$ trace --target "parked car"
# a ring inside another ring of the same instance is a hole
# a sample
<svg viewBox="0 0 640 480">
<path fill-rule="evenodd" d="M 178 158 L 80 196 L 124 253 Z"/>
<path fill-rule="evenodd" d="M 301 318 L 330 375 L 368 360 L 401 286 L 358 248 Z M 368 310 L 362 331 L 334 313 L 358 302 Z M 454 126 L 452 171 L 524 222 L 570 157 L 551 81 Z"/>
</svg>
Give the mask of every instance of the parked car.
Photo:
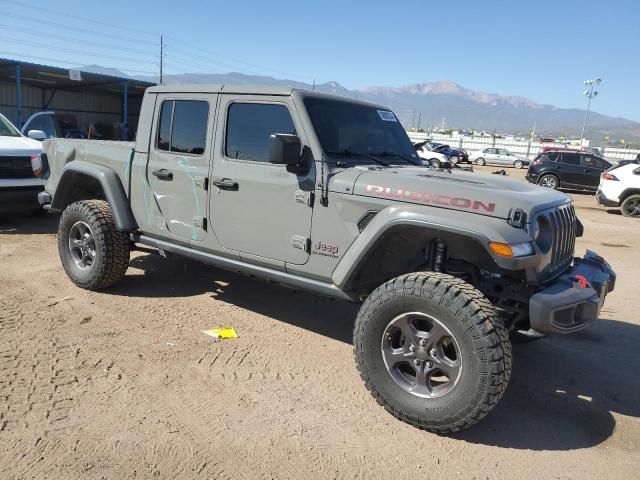
<svg viewBox="0 0 640 480">
<path fill-rule="evenodd" d="M 35 130 L 44 132 L 44 138 L 85 138 L 84 134 L 78 129 L 76 116 L 72 114 L 59 113 L 52 111 L 44 111 L 38 112 L 30 116 L 25 122 L 21 130 L 24 135 L 29 135 L 30 131 Z"/>
<path fill-rule="evenodd" d="M 436 168 L 448 167 L 453 164 L 450 158 L 445 154 L 436 150 L 436 148 L 429 140 L 416 143 L 414 143 L 414 146 L 418 155 L 423 161 L 423 163 L 427 164 Z"/>
<path fill-rule="evenodd" d="M 630 217 L 640 218 L 640 160 L 633 160 L 616 165 L 601 174 L 599 186 L 596 195 L 597 204 L 608 207 L 620 207 L 623 215 Z"/>
<path fill-rule="evenodd" d="M 359 371 L 370 393 L 396 417 L 418 427 L 441 433 L 455 432 L 479 421 L 494 407 L 508 386 L 512 357 L 509 333 L 567 334 L 581 330 L 597 319 L 606 295 L 614 289 L 616 275 L 603 258 L 589 250 L 583 258 L 575 258 L 575 239 L 583 233 L 570 197 L 560 192 L 540 189 L 510 178 L 423 167 L 398 118 L 384 107 L 339 96 L 278 86 L 166 86 L 148 87 L 143 97 L 137 143 L 58 139 L 45 142 L 42 162 L 47 182 L 39 200 L 53 210 L 63 211 L 58 230 L 58 253 L 67 276 L 81 289 L 102 290 L 124 279 L 133 249 L 180 255 L 256 277 L 363 304 L 354 323 L 354 349 Z"/>
<path fill-rule="evenodd" d="M 478 165 L 483 165 L 488 164 L 488 165 L 511 166 L 519 169 L 529 165 L 530 163 L 528 159 L 516 155 L 505 149 L 499 148 L 486 148 L 472 155 L 471 156 L 471 160 Z"/>
<path fill-rule="evenodd" d="M 606 170 L 612 167 L 611 163 L 592 153 L 585 153 L 576 151 L 556 150 L 551 150 L 536 156 L 532 162 L 525 177 L 529 182 L 553 189 L 564 188 L 596 191 L 600 180 L 600 175 Z"/>
<path fill-rule="evenodd" d="M 454 148 L 449 145 L 436 142 L 430 142 L 431 146 L 433 147 L 433 151 L 445 154 L 447 156 L 448 156 L 453 164 L 462 163 L 470 163 L 468 152 L 466 150 L 459 148 Z"/>
<path fill-rule="evenodd" d="M 37 200 L 37 196 L 44 188 L 44 181 L 40 178 L 36 177 L 33 171 L 32 158 L 39 158 L 42 148 L 41 143 L 35 139 L 25 137 L 7 118 L 0 114 L 0 210 L 5 212 L 26 209 L 37 211 L 42 211 Z M 29 133 L 35 138 L 44 138 L 44 132 L 33 130 Z"/>
</svg>

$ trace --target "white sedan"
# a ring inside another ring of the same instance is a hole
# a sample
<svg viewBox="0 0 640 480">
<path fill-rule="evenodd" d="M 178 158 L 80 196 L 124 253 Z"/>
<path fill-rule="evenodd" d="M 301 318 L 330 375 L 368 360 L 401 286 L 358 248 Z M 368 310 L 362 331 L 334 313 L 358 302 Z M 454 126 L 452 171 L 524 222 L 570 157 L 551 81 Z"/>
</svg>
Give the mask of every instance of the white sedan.
<svg viewBox="0 0 640 480">
<path fill-rule="evenodd" d="M 469 155 L 470 161 L 478 165 L 488 165 L 511 166 L 517 168 L 523 168 L 529 165 L 529 160 L 514 154 L 505 149 L 499 148 L 486 148 L 482 150 Z"/>
</svg>

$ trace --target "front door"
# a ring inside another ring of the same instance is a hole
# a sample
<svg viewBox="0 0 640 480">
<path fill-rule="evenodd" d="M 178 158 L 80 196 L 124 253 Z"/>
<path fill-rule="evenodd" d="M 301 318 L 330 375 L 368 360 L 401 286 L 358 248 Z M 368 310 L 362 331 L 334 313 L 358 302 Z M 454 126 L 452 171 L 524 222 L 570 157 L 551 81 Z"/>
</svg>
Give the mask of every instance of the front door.
<svg viewBox="0 0 640 480">
<path fill-rule="evenodd" d="M 301 176 L 288 172 L 285 166 L 269 163 L 270 135 L 274 133 L 298 134 L 303 145 L 308 145 L 290 97 L 276 97 L 241 95 L 221 95 L 213 164 L 211 176 L 210 215 L 213 231 L 223 247 L 239 252 L 241 257 L 262 257 L 266 263 L 281 262 L 303 264 L 308 261 L 315 171 L 313 167 L 307 175 Z"/>
<path fill-rule="evenodd" d="M 569 152 L 563 152 L 560 159 L 557 163 L 557 167 L 561 184 L 568 185 L 580 185 L 583 179 L 582 170 L 579 153 Z"/>
<path fill-rule="evenodd" d="M 205 240 L 207 209 L 207 178 L 210 162 L 211 150 L 210 141 L 217 96 L 208 94 L 196 99 L 183 94 L 168 95 L 159 95 L 156 106 L 156 121 L 153 129 L 147 168 L 144 172 L 132 172 L 132 179 L 137 181 L 138 175 L 145 186 L 144 197 L 148 228 L 148 233 L 185 241 L 198 242 Z"/>
</svg>

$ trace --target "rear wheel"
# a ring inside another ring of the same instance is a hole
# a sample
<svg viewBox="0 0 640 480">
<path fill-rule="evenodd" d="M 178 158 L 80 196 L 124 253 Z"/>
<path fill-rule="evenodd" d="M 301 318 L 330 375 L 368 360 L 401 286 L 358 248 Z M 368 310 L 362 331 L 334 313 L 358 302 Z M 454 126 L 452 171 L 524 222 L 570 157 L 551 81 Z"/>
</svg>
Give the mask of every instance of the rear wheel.
<svg viewBox="0 0 640 480">
<path fill-rule="evenodd" d="M 621 209 L 623 215 L 629 217 L 640 217 L 640 195 L 631 195 L 622 202 Z"/>
<path fill-rule="evenodd" d="M 490 302 L 475 288 L 463 281 L 447 274 L 430 272 L 403 275 L 386 283 L 374 291 L 363 304 L 356 321 L 354 332 L 354 350 L 359 371 L 367 387 L 373 396 L 385 409 L 399 419 L 419 428 L 441 433 L 452 432 L 469 427 L 481 419 L 494 407 L 505 391 L 511 374 L 511 346 L 506 329 Z"/>
<path fill-rule="evenodd" d="M 482 166 L 486 163 L 484 158 L 482 157 L 479 158 L 475 160 L 476 164 Z"/>
<path fill-rule="evenodd" d="M 117 230 L 111 208 L 107 202 L 99 200 L 89 200 L 76 202 L 68 206 L 61 216 L 58 233 L 58 250 L 64 269 L 71 280 L 79 287 L 90 290 L 100 290 L 111 286 L 118 282 L 125 274 L 129 263 L 130 251 L 128 234 Z"/>
<path fill-rule="evenodd" d="M 524 168 L 523 167 L 524 163 L 520 160 L 516 160 L 513 164 L 514 167 L 518 169 Z"/>
<path fill-rule="evenodd" d="M 541 177 L 540 176 L 539 185 L 541 186 L 552 189 L 557 189 L 559 184 L 558 178 L 554 175 L 550 174 L 546 174 Z"/>
<path fill-rule="evenodd" d="M 441 164 L 440 160 L 436 159 L 437 158 L 433 158 L 429 160 L 431 165 L 432 166 L 436 168 L 441 168 Z"/>
</svg>

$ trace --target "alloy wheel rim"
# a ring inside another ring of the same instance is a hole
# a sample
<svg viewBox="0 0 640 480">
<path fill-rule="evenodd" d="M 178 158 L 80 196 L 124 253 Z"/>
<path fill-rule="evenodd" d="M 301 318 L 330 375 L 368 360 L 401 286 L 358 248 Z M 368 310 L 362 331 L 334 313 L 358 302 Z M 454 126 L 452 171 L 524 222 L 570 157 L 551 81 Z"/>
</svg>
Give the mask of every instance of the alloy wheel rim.
<svg viewBox="0 0 640 480">
<path fill-rule="evenodd" d="M 389 323 L 384 332 L 381 344 L 381 353 L 388 372 L 397 385 L 410 394 L 423 398 L 437 398 L 448 394 L 457 384 L 460 378 L 463 366 L 461 349 L 452 332 L 437 318 L 420 312 L 409 312 L 397 316 Z"/>
<path fill-rule="evenodd" d="M 640 216 L 640 200 L 634 200 L 625 205 L 625 210 L 628 214 L 630 216 L 637 217 L 635 216 Z"/>
<path fill-rule="evenodd" d="M 541 182 L 541 185 L 547 188 L 555 188 L 556 186 L 556 182 L 554 178 L 552 177 L 546 176 L 548 177 L 544 177 Z"/>
<path fill-rule="evenodd" d="M 92 267 L 95 261 L 96 253 L 95 241 L 92 230 L 87 223 L 78 220 L 71 228 L 69 232 L 69 238 L 68 242 L 71 256 L 76 266 L 82 270 L 86 270 Z"/>
</svg>

